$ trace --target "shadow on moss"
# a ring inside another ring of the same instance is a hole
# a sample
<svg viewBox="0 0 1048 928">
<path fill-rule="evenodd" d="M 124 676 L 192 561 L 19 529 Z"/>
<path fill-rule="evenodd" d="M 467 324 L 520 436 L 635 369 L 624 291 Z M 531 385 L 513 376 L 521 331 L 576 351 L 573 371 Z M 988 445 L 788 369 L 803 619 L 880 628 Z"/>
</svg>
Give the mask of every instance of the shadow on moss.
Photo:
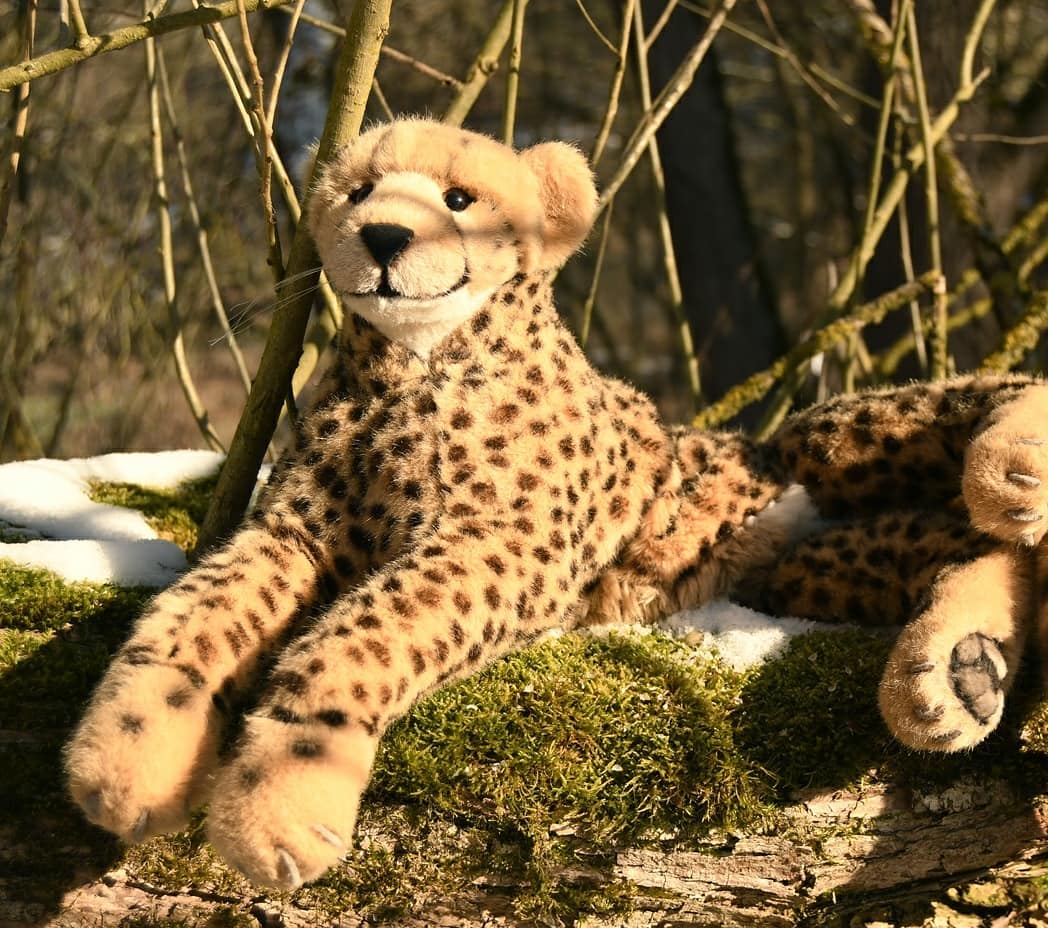
<svg viewBox="0 0 1048 928">
<path fill-rule="evenodd" d="M 102 873 L 120 854 L 116 840 L 88 824 L 66 797 L 61 762 L 61 748 L 69 728 L 76 722 L 93 688 L 149 594 L 86 584 L 66 584 L 48 573 L 0 564 L 0 589 L 13 592 L 11 599 L 2 600 L 6 627 L 0 631 L 0 713 L 5 731 L 0 746 L 0 817 L 5 851 L 6 887 L 13 897 L 51 912 L 67 889 L 82 882 L 86 873 Z"/>
<path fill-rule="evenodd" d="M 865 773 L 882 762 L 893 743 L 878 713 L 877 690 L 892 641 L 861 630 L 842 629 L 794 637 L 782 657 L 751 670 L 742 686 L 736 718 L 739 748 L 751 761 L 770 774 L 780 795 L 815 786 L 843 786 L 857 782 Z"/>
</svg>

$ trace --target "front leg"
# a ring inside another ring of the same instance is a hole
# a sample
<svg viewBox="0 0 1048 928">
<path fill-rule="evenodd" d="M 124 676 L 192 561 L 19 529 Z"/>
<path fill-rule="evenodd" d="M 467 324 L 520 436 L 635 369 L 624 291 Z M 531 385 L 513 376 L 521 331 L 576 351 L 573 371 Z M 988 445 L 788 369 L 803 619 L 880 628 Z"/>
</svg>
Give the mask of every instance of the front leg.
<svg viewBox="0 0 1048 928">
<path fill-rule="evenodd" d="M 290 530 L 274 534 L 259 526 L 242 530 L 229 544 L 152 601 L 96 691 L 82 721 L 66 749 L 65 760 L 71 794 L 90 820 L 127 840 L 136 841 L 185 826 L 192 809 L 204 799 L 209 776 L 217 764 L 218 747 L 236 694 L 245 688 L 261 660 L 301 605 L 314 600 L 318 581 L 316 545 Z"/>
<path fill-rule="evenodd" d="M 220 853 L 256 884 L 290 888 L 319 876 L 349 850 L 360 795 L 366 786 L 379 737 L 391 720 L 407 711 L 415 700 L 447 679 L 468 674 L 562 620 L 578 596 L 570 549 L 557 549 L 536 540 L 524 518 L 515 524 L 468 522 L 435 534 L 414 556 L 399 559 L 371 577 L 369 583 L 339 600 L 309 633 L 292 645 L 276 668 L 261 704 L 250 716 L 234 758 L 218 774 L 209 815 L 209 836 Z"/>
</svg>

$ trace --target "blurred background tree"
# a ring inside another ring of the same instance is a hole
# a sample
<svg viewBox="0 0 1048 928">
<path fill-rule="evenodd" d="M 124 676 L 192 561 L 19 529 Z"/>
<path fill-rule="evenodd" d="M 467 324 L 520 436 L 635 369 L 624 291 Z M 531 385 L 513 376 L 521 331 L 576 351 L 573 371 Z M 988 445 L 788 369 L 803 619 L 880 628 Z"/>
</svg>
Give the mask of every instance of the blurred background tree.
<svg viewBox="0 0 1048 928">
<path fill-rule="evenodd" d="M 449 114 L 472 128 L 503 136 L 510 107 L 517 146 L 548 138 L 572 139 L 594 157 L 599 180 L 613 191 L 585 250 L 559 277 L 559 305 L 597 363 L 652 393 L 667 417 L 769 429 L 791 405 L 862 385 L 980 367 L 1044 367 L 1040 335 L 1048 248 L 1048 0 L 839 0 L 749 0 L 717 5 L 700 0 L 396 0 L 366 114 L 373 121 L 404 113 Z M 312 0 L 244 14 L 252 41 L 246 45 L 236 14 L 212 26 L 175 29 L 155 41 L 155 55 L 140 40 L 113 54 L 95 54 L 91 42 L 140 21 L 164 21 L 194 7 L 186 0 L 141 11 L 107 0 L 0 0 L 0 306 L 0 459 L 208 445 L 228 447 L 278 302 L 272 288 L 293 241 L 294 200 L 303 196 L 349 10 Z M 253 56 L 272 124 L 274 239 L 259 197 Z M 866 304 L 917 279 L 885 319 L 803 346 L 812 334 L 838 317 L 879 315 Z M 333 296 L 318 293 L 301 387 L 340 315 Z M 22 85 L 20 64 L 68 46 L 85 58 Z M 732 7 L 693 77 L 681 72 L 720 7 Z M 635 144 L 665 95 L 681 92 L 649 146 Z M 770 377 L 731 392 L 792 348 L 794 354 Z M 935 313 L 950 327 L 948 344 L 934 331 Z M 519 83 L 509 62 L 515 45 L 521 51 Z"/>
</svg>

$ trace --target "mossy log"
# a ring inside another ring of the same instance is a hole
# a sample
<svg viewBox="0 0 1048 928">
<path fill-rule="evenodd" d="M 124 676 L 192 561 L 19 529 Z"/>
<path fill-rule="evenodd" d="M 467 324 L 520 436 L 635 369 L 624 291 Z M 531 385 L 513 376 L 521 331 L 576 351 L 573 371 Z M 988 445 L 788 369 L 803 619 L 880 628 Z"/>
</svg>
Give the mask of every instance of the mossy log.
<svg viewBox="0 0 1048 928">
<path fill-rule="evenodd" d="M 602 864 L 579 865 L 561 873 L 563 882 L 590 893 L 616 885 L 619 902 L 612 913 L 568 920 L 592 928 L 704 925 L 714 926 L 875 925 L 982 925 L 999 918 L 1023 917 L 992 924 L 1030 924 L 1026 917 L 1044 912 L 1042 896 L 1048 895 L 1048 805 L 1022 800 L 1000 782 L 972 780 L 927 795 L 892 786 L 871 786 L 859 791 L 815 792 L 784 808 L 776 833 L 721 833 L 686 851 L 647 846 L 608 852 Z M 163 890 L 118 869 L 68 891 L 50 918 L 37 906 L 10 899 L 0 905 L 0 926 L 46 925 L 64 928 L 107 925 L 283 925 L 294 928 L 324 924 L 348 926 L 382 923 L 401 928 L 464 928 L 537 924 L 516 914 L 514 901 L 522 885 L 507 872 L 477 876 L 451 893 L 434 890 L 407 914 L 344 911 L 332 918 L 324 911 L 256 894 L 182 888 Z M 400 841 L 373 822 L 368 841 Z M 0 858 L 19 853 L 9 837 L 0 844 Z M 428 842 L 454 840 L 454 835 L 430 836 Z M 404 827 L 395 817 L 385 827 Z"/>
</svg>

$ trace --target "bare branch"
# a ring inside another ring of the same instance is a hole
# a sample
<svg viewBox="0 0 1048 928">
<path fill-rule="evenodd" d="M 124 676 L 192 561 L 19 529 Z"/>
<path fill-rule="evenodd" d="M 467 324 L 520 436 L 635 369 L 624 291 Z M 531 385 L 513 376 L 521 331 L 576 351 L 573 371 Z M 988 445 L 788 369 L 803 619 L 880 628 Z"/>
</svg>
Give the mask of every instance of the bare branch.
<svg viewBox="0 0 1048 928">
<path fill-rule="evenodd" d="M 150 38 L 145 41 L 146 82 L 148 94 L 151 147 L 154 189 L 160 232 L 160 249 L 162 262 L 165 300 L 172 334 L 171 349 L 178 378 L 191 413 L 205 441 L 212 450 L 225 451 L 224 446 L 212 427 L 192 377 L 185 354 L 182 319 L 179 311 L 173 252 L 172 224 L 164 170 L 163 147 L 156 59 L 155 39 Z"/>
<path fill-rule="evenodd" d="M 497 69 L 499 60 L 510 35 L 514 8 L 516 0 L 505 0 L 497 16 L 476 57 L 471 65 L 461 88 L 444 113 L 442 121 L 451 126 L 461 126 L 490 77 Z"/>
<path fill-rule="evenodd" d="M 509 64 L 507 73 L 503 125 L 503 140 L 508 146 L 513 146 L 516 109 L 521 63 L 524 23 L 526 9 L 528 0 L 513 0 L 513 9 Z"/>
<path fill-rule="evenodd" d="M 237 0 L 227 0 L 212 6 L 202 6 L 175 14 L 153 18 L 101 35 L 92 36 L 82 47 L 70 47 L 53 51 L 21 63 L 0 68 L 0 92 L 7 92 L 17 86 L 66 69 L 90 58 L 116 51 L 151 38 L 182 30 L 218 22 L 238 15 Z M 281 6 L 292 0 L 245 0 L 245 7 L 249 13 Z"/>
<path fill-rule="evenodd" d="M 176 155 L 179 165 L 182 186 L 188 207 L 190 219 L 196 232 L 197 244 L 215 315 L 221 327 L 246 395 L 250 389 L 250 375 L 235 335 L 232 331 L 218 284 L 213 264 L 208 235 L 203 223 L 189 170 L 189 163 L 181 130 L 175 111 L 162 49 L 157 47 L 157 69 L 160 82 L 161 99 L 167 120 L 174 138 Z"/>
<path fill-rule="evenodd" d="M 948 333 L 947 288 L 943 270 L 940 231 L 936 166 L 924 75 L 915 15 L 911 6 L 905 11 L 912 68 L 912 74 L 918 111 L 921 143 L 924 151 L 925 193 L 930 257 L 933 273 L 939 274 L 933 288 L 934 295 L 932 336 L 930 346 L 930 375 L 935 380 L 946 378 L 948 370 Z"/>
<path fill-rule="evenodd" d="M 701 379 L 698 359 L 695 352 L 693 335 L 689 322 L 684 313 L 683 296 L 666 205 L 665 177 L 657 141 L 654 137 L 649 142 L 648 151 L 656 188 L 656 201 L 659 235 L 665 271 L 670 292 L 671 309 L 680 339 L 688 376 L 693 411 L 698 409 L 702 403 Z M 633 10 L 633 26 L 642 106 L 647 110 L 652 106 L 650 79 L 647 57 L 651 42 L 645 37 L 642 10 L 638 4 Z"/>
<path fill-rule="evenodd" d="M 459 89 L 464 86 L 462 81 L 406 53 L 391 46 L 384 45 L 381 51 L 381 55 L 407 65 L 418 72 L 446 86 Z M 304 13 L 300 13 L 297 18 L 318 29 L 343 38 L 346 34 L 343 28 L 327 20 Z M 294 16 L 294 12 L 284 7 L 280 7 L 281 12 Z"/>
<path fill-rule="evenodd" d="M 735 4 L 736 0 L 721 0 L 720 6 L 710 19 L 706 32 L 694 46 L 641 120 L 627 146 L 622 161 L 600 196 L 598 207 L 602 211 L 617 193 L 646 149 L 649 142 L 693 80 L 699 66 Z"/>
<path fill-rule="evenodd" d="M 19 87 L 11 123 L 10 147 L 6 159 L 3 176 L 0 180 L 0 243 L 2 243 L 7 229 L 7 221 L 16 183 L 28 123 L 30 86 L 27 82 Z M 23 30 L 23 57 L 26 61 L 31 60 L 35 40 L 38 0 L 29 0 L 26 7 L 22 24 Z"/>
<path fill-rule="evenodd" d="M 305 0 L 296 0 L 293 10 L 288 11 L 286 7 L 282 9 L 286 12 L 290 12 L 291 18 L 286 39 L 283 44 L 273 76 L 269 102 L 265 113 L 267 126 L 272 127 L 275 121 L 276 112 L 281 86 L 296 34 L 298 22 L 302 15 Z"/>
<path fill-rule="evenodd" d="M 265 220 L 269 263 L 277 284 L 283 278 L 284 264 L 276 216 L 272 200 L 272 159 L 270 153 L 273 147 L 271 127 L 266 112 L 264 83 L 251 37 L 244 0 L 237 0 L 243 46 L 253 87 L 252 104 L 256 163 L 260 184 L 260 195 Z"/>
<path fill-rule="evenodd" d="M 590 160 L 595 168 L 602 155 L 618 110 L 621 89 L 627 63 L 634 10 L 636 6 L 636 0 L 627 0 L 623 15 L 623 23 L 619 46 L 616 52 L 617 61 L 609 92 L 609 97 L 600 128 L 598 132 Z"/>
<path fill-rule="evenodd" d="M 903 306 L 933 286 L 935 279 L 934 272 L 930 272 L 916 279 L 836 320 L 813 334 L 765 370 L 753 375 L 741 384 L 731 389 L 722 399 L 699 414 L 692 422 L 696 427 L 709 428 L 719 425 L 734 417 L 743 409 L 763 398 L 778 379 L 862 329 L 866 325 L 878 322 L 888 313 Z"/>
</svg>

